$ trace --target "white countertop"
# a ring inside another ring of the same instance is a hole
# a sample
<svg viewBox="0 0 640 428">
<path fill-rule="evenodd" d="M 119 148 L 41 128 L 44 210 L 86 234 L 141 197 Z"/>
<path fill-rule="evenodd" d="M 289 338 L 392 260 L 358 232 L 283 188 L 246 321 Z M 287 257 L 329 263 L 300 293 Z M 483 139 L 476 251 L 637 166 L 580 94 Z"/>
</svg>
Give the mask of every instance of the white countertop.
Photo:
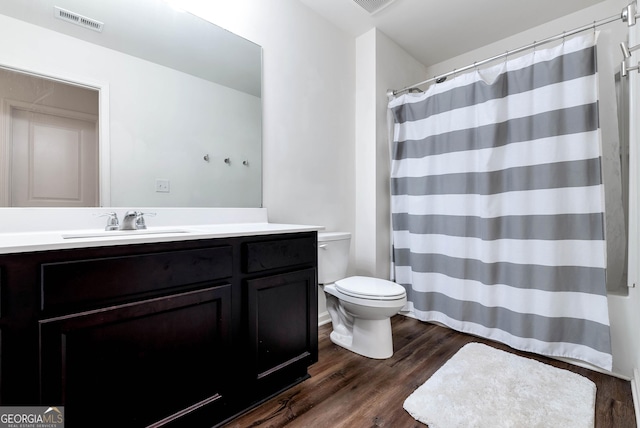
<svg viewBox="0 0 640 428">
<path fill-rule="evenodd" d="M 269 222 L 266 208 L 197 208 L 133 207 L 123 208 L 104 207 L 100 208 L 0 208 L 0 254 L 5 254 L 37 251 L 166 242 L 244 236 L 290 233 L 323 230 L 323 226 L 273 223 Z M 106 219 L 103 214 L 114 211 L 121 220 L 129 209 L 149 213 L 145 217 L 147 229 L 143 231 L 105 231 Z"/>
<path fill-rule="evenodd" d="M 88 229 L 7 233 L 0 233 L 0 254 L 20 253 L 25 252 L 80 248 L 177 241 L 246 236 L 303 232 L 323 230 L 322 226 L 271 223 L 265 222 L 255 223 L 233 223 L 175 226 L 163 226 L 151 227 L 143 231 L 104 231 L 104 229 Z"/>
</svg>

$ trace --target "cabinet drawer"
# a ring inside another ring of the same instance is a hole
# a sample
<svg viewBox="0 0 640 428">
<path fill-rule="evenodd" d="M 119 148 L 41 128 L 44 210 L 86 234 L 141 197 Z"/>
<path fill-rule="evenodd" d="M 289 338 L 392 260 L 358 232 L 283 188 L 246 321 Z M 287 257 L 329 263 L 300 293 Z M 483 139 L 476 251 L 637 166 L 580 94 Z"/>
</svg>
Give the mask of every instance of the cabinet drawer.
<svg viewBox="0 0 640 428">
<path fill-rule="evenodd" d="M 91 308 L 101 304 L 107 304 L 134 300 L 139 298 L 162 294 L 179 287 L 227 278 L 232 275 L 232 246 L 221 246 L 209 248 L 134 255 L 122 257 L 80 260 L 57 263 L 46 263 L 41 265 L 41 310 L 56 312 Z"/>
<path fill-rule="evenodd" d="M 244 259 L 243 267 L 246 273 L 253 273 L 267 270 L 299 265 L 304 264 L 315 264 L 317 260 L 317 246 L 315 236 L 311 235 L 306 237 L 281 239 L 247 243 L 245 244 Z"/>
</svg>

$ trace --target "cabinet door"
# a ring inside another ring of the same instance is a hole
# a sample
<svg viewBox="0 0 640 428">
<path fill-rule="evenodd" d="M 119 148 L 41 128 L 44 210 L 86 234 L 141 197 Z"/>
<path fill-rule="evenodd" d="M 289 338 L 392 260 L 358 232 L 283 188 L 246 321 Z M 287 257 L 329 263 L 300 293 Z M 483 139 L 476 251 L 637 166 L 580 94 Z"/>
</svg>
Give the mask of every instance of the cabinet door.
<svg viewBox="0 0 640 428">
<path fill-rule="evenodd" d="M 248 313 L 248 326 L 250 345 L 250 355 L 253 359 L 254 380 L 270 382 L 269 378 L 275 378 L 274 385 L 279 386 L 277 379 L 281 373 L 288 373 L 283 379 L 291 380 L 291 374 L 306 375 L 306 368 L 317 359 L 317 287 L 316 270 L 312 268 L 260 278 L 247 281 Z"/>
<path fill-rule="evenodd" d="M 177 413 L 183 409 L 220 405 L 228 382 L 228 367 L 229 329 L 231 302 L 231 285 L 220 286 L 46 320 L 40 321 L 41 365 L 41 398 L 43 403 L 64 404 L 68 427 L 146 426 Z"/>
</svg>

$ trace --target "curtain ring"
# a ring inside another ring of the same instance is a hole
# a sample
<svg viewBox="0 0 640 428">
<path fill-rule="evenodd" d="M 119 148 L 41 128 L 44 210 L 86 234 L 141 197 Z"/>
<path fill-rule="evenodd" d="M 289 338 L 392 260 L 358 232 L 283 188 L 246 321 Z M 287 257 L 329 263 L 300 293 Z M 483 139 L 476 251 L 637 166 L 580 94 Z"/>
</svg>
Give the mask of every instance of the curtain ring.
<svg viewBox="0 0 640 428">
<path fill-rule="evenodd" d="M 505 64 L 508 60 L 509 50 L 506 50 L 505 55 Z"/>
<path fill-rule="evenodd" d="M 566 31 L 563 31 L 562 43 L 564 46 L 566 35 Z"/>
</svg>

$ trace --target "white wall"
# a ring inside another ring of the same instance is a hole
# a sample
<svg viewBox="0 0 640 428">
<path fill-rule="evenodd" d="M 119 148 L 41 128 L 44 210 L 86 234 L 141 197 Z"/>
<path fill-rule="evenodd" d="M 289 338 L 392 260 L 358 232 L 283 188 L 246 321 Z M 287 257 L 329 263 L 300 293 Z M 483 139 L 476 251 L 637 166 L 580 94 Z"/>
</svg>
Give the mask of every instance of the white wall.
<svg viewBox="0 0 640 428">
<path fill-rule="evenodd" d="M 639 228 L 640 222 L 640 212 L 638 204 L 640 184 L 640 150 L 638 149 L 640 141 L 640 128 L 638 124 L 640 120 L 640 75 L 636 72 L 632 72 L 629 77 L 630 89 L 630 157 L 635 160 L 630 171 L 630 185 L 632 190 L 629 199 L 631 221 L 629 233 L 632 237 L 630 241 L 629 264 L 629 275 L 635 284 L 635 288 L 630 289 L 628 297 L 624 299 L 616 299 L 610 307 L 610 311 L 614 313 L 619 323 L 625 327 L 622 331 L 620 345 L 624 350 L 629 361 L 628 365 L 633 368 L 633 377 L 634 401 L 636 409 L 636 419 L 640 422 L 640 405 L 638 401 L 640 397 L 640 336 L 637 331 L 640 324 L 640 285 L 638 274 L 640 267 L 640 232 Z M 629 32 L 629 46 L 636 46 L 640 41 L 640 25 L 636 24 Z M 634 52 L 632 63 L 638 63 L 638 54 Z"/>
<path fill-rule="evenodd" d="M 442 74 L 472 64 L 476 61 L 480 61 L 519 47 L 557 35 L 608 17 L 619 16 L 623 7 L 627 4 L 629 0 L 606 0 L 595 5 L 545 24 L 517 34 L 513 36 L 442 62 L 429 67 L 425 76 L 425 80 L 430 77 Z M 604 31 L 614 31 L 619 34 L 625 34 L 626 24 L 621 21 L 598 28 Z M 468 37 L 474 37 L 471 33 Z"/>
<path fill-rule="evenodd" d="M 356 42 L 356 174 L 356 231 L 355 240 L 357 273 L 387 279 L 390 275 L 390 203 L 389 188 L 390 164 L 387 119 L 387 90 L 403 87 L 424 78 L 425 67 L 408 54 L 383 33 L 375 28 L 356 39 Z"/>
<path fill-rule="evenodd" d="M 190 0 L 181 2 L 187 10 L 263 46 L 263 157 L 264 161 L 263 182 L 264 206 L 268 208 L 270 221 L 323 225 L 329 230 L 354 232 L 354 165 L 355 153 L 354 149 L 355 69 L 354 64 L 355 44 L 353 38 L 326 21 L 296 0 L 239 0 L 220 2 L 204 2 L 200 0 Z"/>
<path fill-rule="evenodd" d="M 355 147 L 357 155 L 355 165 L 356 174 L 355 179 L 356 190 L 355 194 L 356 204 L 356 230 L 351 248 L 355 248 L 355 261 L 356 273 L 362 275 L 375 275 L 377 268 L 377 261 L 376 252 L 378 232 L 376 228 L 378 214 L 376 208 L 376 200 L 378 196 L 376 177 L 376 165 L 377 161 L 376 140 L 376 47 L 378 31 L 374 29 L 356 38 L 356 109 L 355 114 L 356 132 Z"/>
</svg>

